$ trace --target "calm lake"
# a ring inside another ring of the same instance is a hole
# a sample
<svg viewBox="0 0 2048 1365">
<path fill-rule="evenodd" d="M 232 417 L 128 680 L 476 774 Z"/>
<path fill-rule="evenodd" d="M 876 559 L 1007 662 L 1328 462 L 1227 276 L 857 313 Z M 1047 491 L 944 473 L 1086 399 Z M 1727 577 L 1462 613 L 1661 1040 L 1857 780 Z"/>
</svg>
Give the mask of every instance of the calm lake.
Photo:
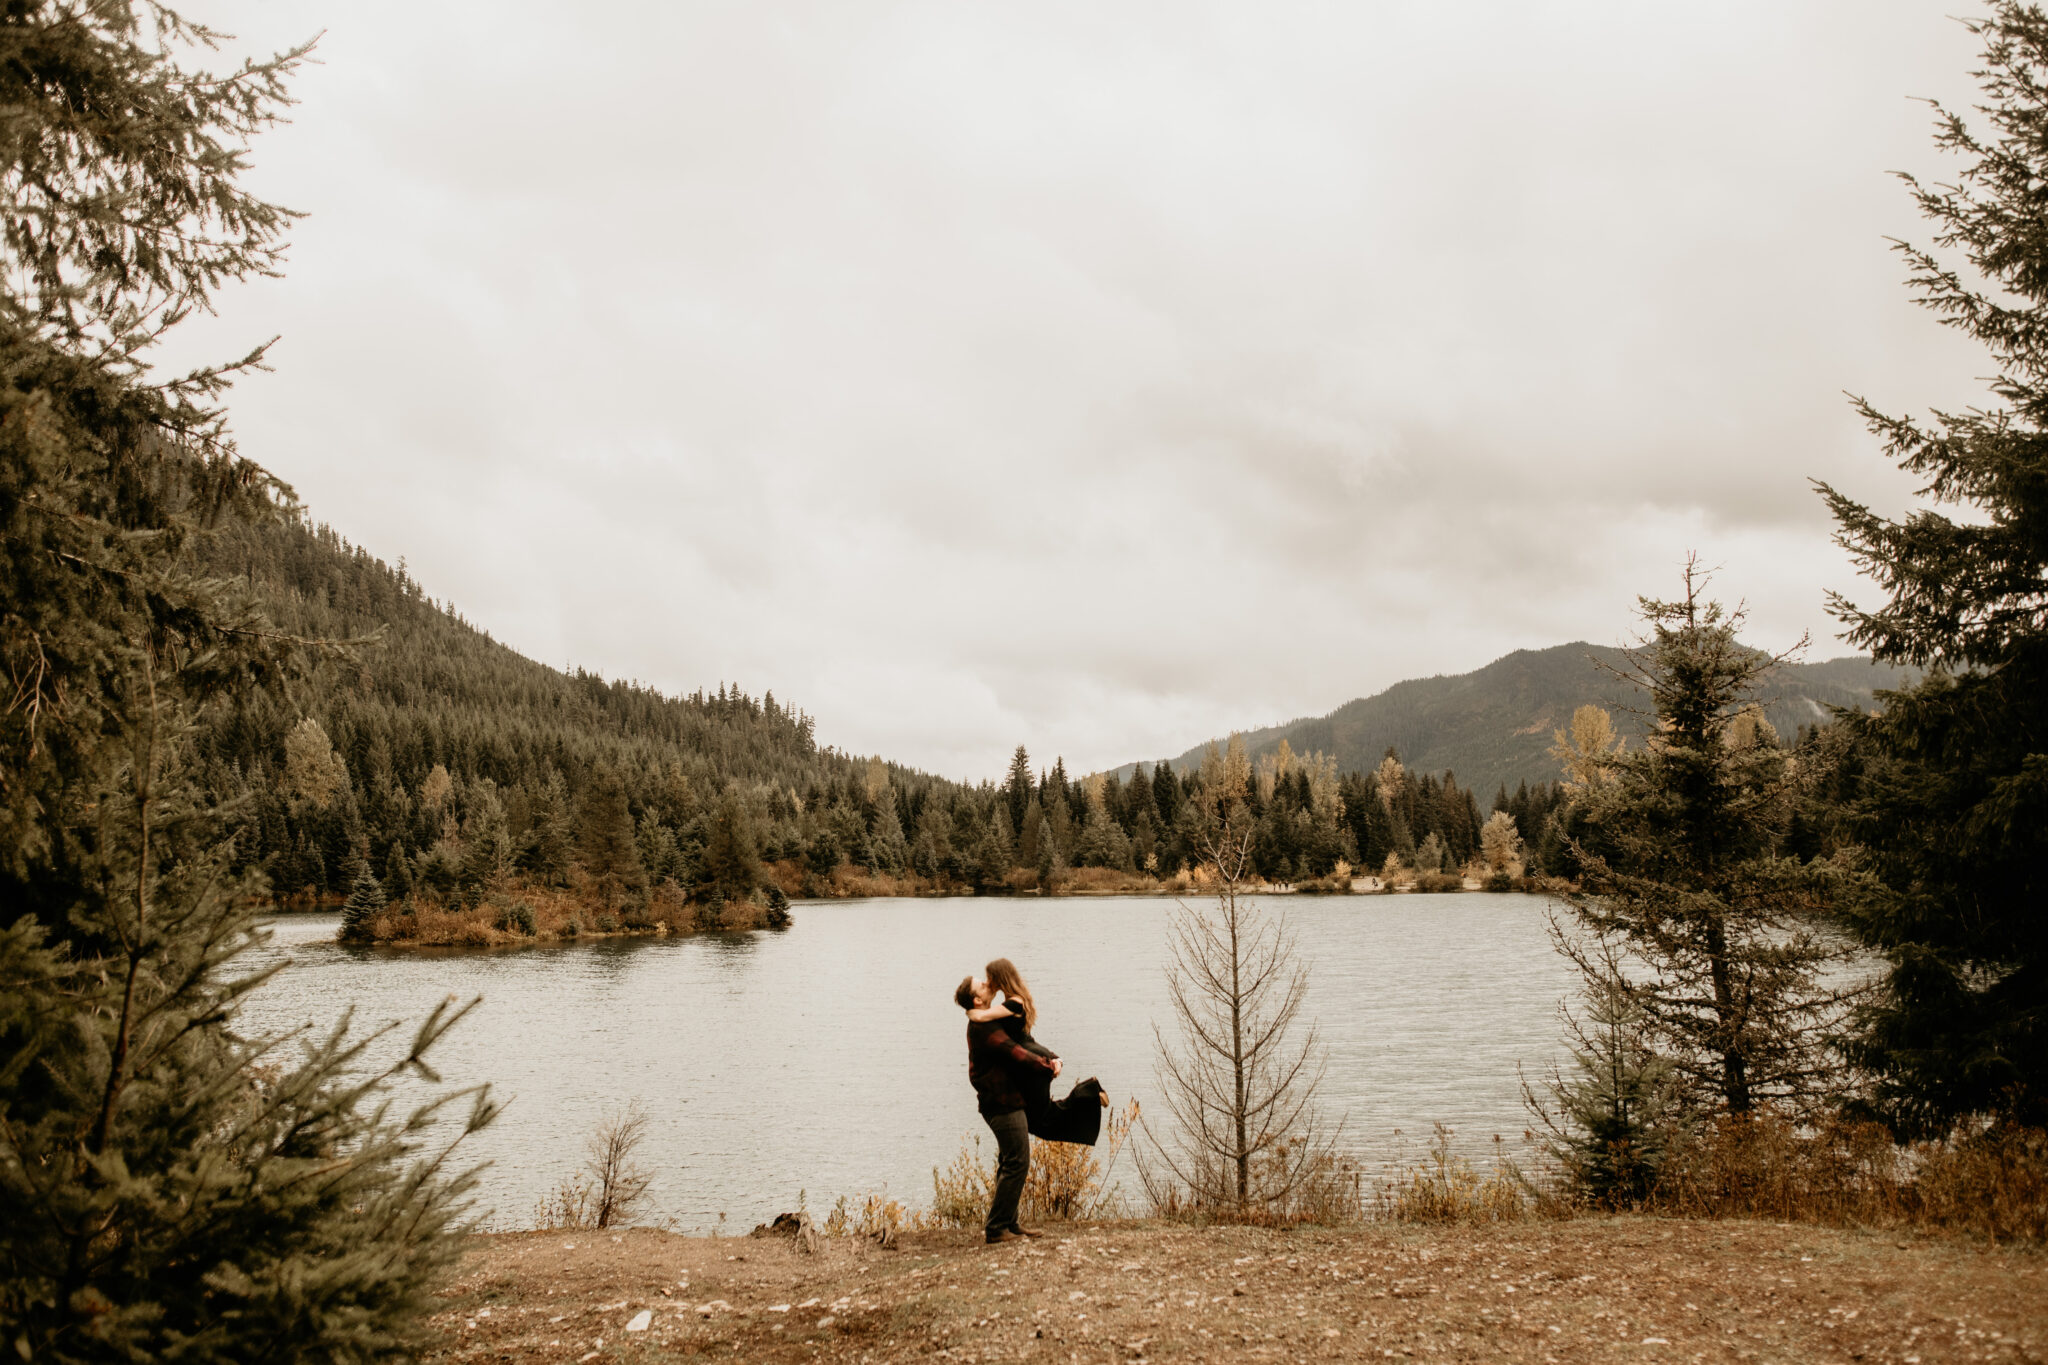
<svg viewBox="0 0 2048 1365">
<path fill-rule="evenodd" d="M 1169 1026 L 1162 968 L 1168 899 L 1081 899 L 912 899 L 798 904 L 794 928 L 780 933 L 620 941 L 503 951 L 355 949 L 335 945 L 336 915 L 280 918 L 263 957 L 291 963 L 243 1007 L 246 1031 L 328 1024 L 352 1002 L 359 1023 L 417 1022 L 442 997 L 484 1000 L 432 1057 L 451 1085 L 488 1080 L 508 1107 L 472 1154 L 493 1161 L 482 1188 L 494 1227 L 530 1225 L 536 1201 L 580 1164 L 585 1137 L 606 1110 L 636 1098 L 653 1120 L 643 1162 L 658 1173 L 655 1201 L 683 1229 L 745 1231 L 806 1195 L 813 1211 L 829 1210 L 834 1196 L 882 1192 L 915 1206 L 930 1202 L 932 1167 L 950 1163 L 965 1137 L 983 1132 L 966 1079 L 963 1019 L 948 997 L 958 979 L 996 955 L 1015 959 L 1041 1004 L 1040 1038 L 1064 1057 L 1063 1085 L 1095 1073 L 1118 1105 L 1135 1094 L 1157 1119 L 1153 1023 Z M 1436 1120 L 1453 1127 L 1461 1148 L 1483 1159 L 1496 1133 L 1518 1148 L 1525 1127 L 1516 1064 L 1534 1074 L 1561 1053 L 1557 1007 L 1573 983 L 1545 936 L 1546 901 L 1535 896 L 1470 894 L 1281 899 L 1311 972 L 1307 1011 L 1330 1048 L 1324 1108 L 1345 1118 L 1351 1147 L 1373 1162 L 1418 1155 Z"/>
</svg>

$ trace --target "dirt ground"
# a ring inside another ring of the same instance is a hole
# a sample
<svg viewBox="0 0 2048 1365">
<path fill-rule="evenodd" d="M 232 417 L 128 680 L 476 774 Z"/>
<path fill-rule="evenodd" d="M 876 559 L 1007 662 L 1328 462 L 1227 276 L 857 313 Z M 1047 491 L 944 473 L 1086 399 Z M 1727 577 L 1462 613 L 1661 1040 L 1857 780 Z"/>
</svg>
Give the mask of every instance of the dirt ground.
<svg viewBox="0 0 2048 1365">
<path fill-rule="evenodd" d="M 1478 1229 L 1387 1227 L 1286 1232 L 1123 1224 L 1052 1227 L 1041 1240 L 987 1248 L 976 1233 L 906 1233 L 895 1251 L 844 1238 L 807 1255 L 786 1239 L 697 1238 L 652 1231 L 499 1234 L 478 1237 L 434 1324 L 442 1337 L 427 1358 L 440 1361 L 589 1362 L 713 1359 L 794 1362 L 1089 1362 L 1406 1359 L 1545 1362 L 1744 1361 L 1837 1362 L 2043 1361 L 2048 1344 L 2048 1254 L 1960 1242 L 1786 1225 L 1617 1218 Z"/>
</svg>

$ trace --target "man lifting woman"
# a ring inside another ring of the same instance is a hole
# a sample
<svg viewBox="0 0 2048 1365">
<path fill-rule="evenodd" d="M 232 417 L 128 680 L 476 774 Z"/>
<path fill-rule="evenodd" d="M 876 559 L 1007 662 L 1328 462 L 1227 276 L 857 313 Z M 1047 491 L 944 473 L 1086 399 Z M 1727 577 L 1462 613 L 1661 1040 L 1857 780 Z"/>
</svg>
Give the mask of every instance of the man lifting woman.
<svg viewBox="0 0 2048 1365">
<path fill-rule="evenodd" d="M 979 1110 L 997 1140 L 997 1180 L 984 1232 L 990 1244 L 1038 1236 L 1018 1224 L 1018 1206 L 1029 1168 L 1031 1137 L 1094 1146 L 1109 1097 L 1092 1076 L 1076 1085 L 1064 1099 L 1053 1101 L 1049 1088 L 1062 1069 L 1059 1057 L 1032 1038 L 1038 1012 L 1022 976 L 1006 957 L 988 963 L 983 979 L 963 978 L 953 999 L 966 1012 L 970 1080 L 977 1094 Z"/>
</svg>

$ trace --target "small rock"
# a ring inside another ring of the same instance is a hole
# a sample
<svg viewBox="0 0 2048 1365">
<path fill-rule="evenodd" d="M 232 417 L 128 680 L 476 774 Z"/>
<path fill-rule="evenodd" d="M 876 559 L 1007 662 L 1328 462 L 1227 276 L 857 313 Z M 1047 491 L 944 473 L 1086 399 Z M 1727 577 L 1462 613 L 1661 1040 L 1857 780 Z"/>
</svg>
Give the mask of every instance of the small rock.
<svg viewBox="0 0 2048 1365">
<path fill-rule="evenodd" d="M 643 1332 L 649 1329 L 653 1317 L 651 1310 L 643 1309 L 638 1313 L 626 1324 L 625 1331 L 632 1333 Z"/>
</svg>

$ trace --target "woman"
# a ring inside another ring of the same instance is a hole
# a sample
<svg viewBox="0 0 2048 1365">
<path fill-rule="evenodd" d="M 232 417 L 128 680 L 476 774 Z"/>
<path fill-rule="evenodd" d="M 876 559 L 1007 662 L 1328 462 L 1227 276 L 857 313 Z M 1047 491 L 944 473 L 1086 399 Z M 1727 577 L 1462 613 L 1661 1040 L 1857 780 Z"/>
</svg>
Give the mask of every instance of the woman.
<svg viewBox="0 0 2048 1365">
<path fill-rule="evenodd" d="M 1108 1095 L 1096 1078 L 1090 1077 L 1073 1087 L 1065 1098 L 1054 1102 L 1050 1094 L 1051 1081 L 1058 1073 L 1058 1055 L 1032 1038 L 1037 1016 L 1035 1002 L 1020 972 L 1008 958 L 998 958 L 985 967 L 987 986 L 1003 995 L 1002 1003 L 969 1011 L 970 1020 L 1000 1022 L 1011 1039 L 1028 1050 L 1055 1063 L 1052 1073 L 1032 1072 L 1019 1076 L 1029 1135 L 1044 1140 L 1094 1146 L 1099 1137 L 1103 1110 L 1109 1105 Z"/>
</svg>

